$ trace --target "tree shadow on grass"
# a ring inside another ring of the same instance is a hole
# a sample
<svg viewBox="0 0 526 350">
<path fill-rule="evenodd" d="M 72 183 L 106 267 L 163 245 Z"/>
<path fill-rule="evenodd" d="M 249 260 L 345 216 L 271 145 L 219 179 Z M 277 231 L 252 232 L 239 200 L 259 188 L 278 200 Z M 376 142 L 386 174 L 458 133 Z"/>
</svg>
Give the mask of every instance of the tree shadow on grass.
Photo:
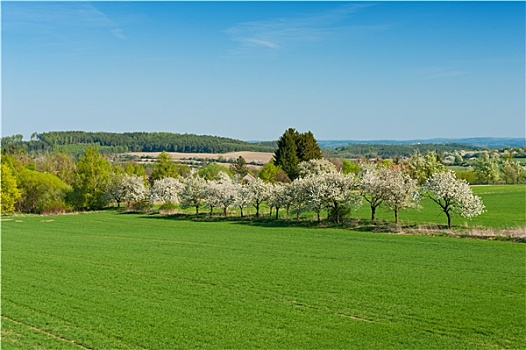
<svg viewBox="0 0 526 350">
<path fill-rule="evenodd" d="M 397 233 L 396 225 L 383 221 L 378 221 L 373 224 L 370 220 L 362 219 L 348 219 L 340 223 L 331 222 L 326 219 L 319 221 L 311 219 L 279 218 L 271 217 L 267 215 L 258 217 L 254 215 L 236 216 L 224 216 L 216 214 L 210 215 L 209 213 L 189 214 L 185 213 L 163 214 L 156 212 L 150 213 L 142 213 L 142 218 L 157 220 L 182 221 L 193 222 L 220 222 L 241 225 L 271 228 L 286 228 L 290 227 L 307 228 L 341 229 L 359 232 L 384 233 Z M 139 214 L 135 212 L 121 212 L 118 214 Z"/>
<path fill-rule="evenodd" d="M 195 222 L 207 222 L 228 223 L 238 225 L 244 225 L 248 227 L 283 228 L 337 229 L 355 232 L 378 234 L 391 234 L 437 236 L 463 238 L 494 239 L 519 242 L 526 242 L 526 237 L 523 235 L 517 237 L 512 235 L 475 235 L 466 231 L 466 227 L 455 227 L 451 230 L 444 224 L 429 223 L 425 224 L 410 222 L 398 224 L 385 220 L 377 220 L 373 222 L 367 219 L 352 218 L 344 220 L 342 223 L 337 223 L 331 222 L 326 219 L 319 221 L 309 218 L 304 218 L 300 220 L 290 217 L 286 218 L 282 217 L 278 219 L 267 215 L 258 217 L 254 215 L 236 216 L 231 215 L 225 216 L 215 213 L 211 215 L 207 213 L 192 214 L 186 213 L 182 213 L 162 214 L 157 211 L 145 213 L 116 210 L 116 215 L 138 215 L 143 219 Z"/>
</svg>

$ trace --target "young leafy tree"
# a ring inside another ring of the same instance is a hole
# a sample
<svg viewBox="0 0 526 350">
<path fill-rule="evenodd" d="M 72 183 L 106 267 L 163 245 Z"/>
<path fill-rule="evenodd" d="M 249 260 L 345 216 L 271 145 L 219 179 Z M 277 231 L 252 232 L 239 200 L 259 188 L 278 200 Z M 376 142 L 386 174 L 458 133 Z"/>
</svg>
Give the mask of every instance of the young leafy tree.
<svg viewBox="0 0 526 350">
<path fill-rule="evenodd" d="M 343 160 L 342 165 L 342 172 L 345 174 L 349 174 L 351 173 L 356 175 L 360 173 L 361 169 L 359 165 L 351 161 L 347 160 Z"/>
<path fill-rule="evenodd" d="M 451 171 L 435 173 L 428 179 L 422 188 L 423 194 L 439 205 L 446 216 L 448 221 L 448 228 L 451 229 L 451 215 L 455 213 L 469 219 L 484 213 L 484 206 L 481 199 L 473 193 L 466 181 L 456 179 L 455 173 Z"/>
<path fill-rule="evenodd" d="M 72 185 L 74 181 L 75 167 L 75 163 L 72 157 L 65 154 L 59 153 L 51 155 L 46 155 L 37 159 L 36 162 L 36 169 L 41 172 L 45 172 L 53 174 L 60 178 L 64 182 L 69 185 Z"/>
<path fill-rule="evenodd" d="M 514 184 L 519 182 L 526 174 L 526 168 L 520 165 L 520 163 L 511 159 L 505 159 L 501 167 L 501 172 L 504 179 L 506 183 Z"/>
<path fill-rule="evenodd" d="M 14 168 L 4 161 L 4 157 L 3 155 L 1 165 L 1 196 L 0 200 L 1 204 L 1 214 L 13 212 L 15 208 L 15 204 L 21 195 L 19 190 Z"/>
<path fill-rule="evenodd" d="M 67 192 L 71 190 L 70 186 L 66 184 L 55 175 L 27 169 L 23 169 L 18 174 L 18 178 L 21 195 L 16 204 L 17 209 L 22 212 L 33 213 L 40 213 L 52 209 L 63 211 L 66 209 L 65 200 Z"/>
<path fill-rule="evenodd" d="M 258 177 L 262 179 L 265 183 L 275 183 L 277 182 L 277 178 L 280 168 L 277 166 L 271 161 L 267 163 L 261 168 L 261 169 L 258 174 Z"/>
<path fill-rule="evenodd" d="M 241 179 L 248 174 L 248 167 L 245 159 L 241 156 L 240 156 L 236 159 L 235 163 L 231 165 L 230 169 L 236 178 Z"/>
<path fill-rule="evenodd" d="M 474 170 L 477 177 L 480 182 L 485 184 L 489 184 L 497 182 L 500 178 L 500 170 L 499 166 L 498 155 L 492 154 L 491 155 L 487 152 L 483 152 L 481 156 L 476 161 Z"/>
<path fill-rule="evenodd" d="M 105 195 L 107 187 L 109 184 L 110 175 L 112 171 L 111 164 L 100 154 L 96 148 L 89 147 L 84 154 L 79 160 L 76 165 L 75 178 L 73 186 L 73 203 L 77 209 L 86 209 L 90 210 L 103 208 L 107 201 Z"/>
<path fill-rule="evenodd" d="M 203 178 L 207 180 L 213 180 L 221 173 L 227 174 L 229 176 L 233 175 L 230 169 L 224 166 L 220 165 L 216 163 L 209 163 L 198 170 L 197 174 Z"/>
<path fill-rule="evenodd" d="M 162 151 L 159 155 L 156 161 L 151 175 L 149 179 L 151 185 L 157 180 L 166 177 L 177 177 L 178 175 L 177 169 L 170 155 L 166 151 Z"/>
<path fill-rule="evenodd" d="M 410 171 L 410 176 L 418 181 L 419 184 L 423 184 L 430 177 L 437 172 L 441 172 L 446 170 L 445 166 L 440 162 L 437 154 L 433 151 L 427 151 L 424 157 L 417 151 L 415 151 L 412 156 L 408 164 Z"/>
<path fill-rule="evenodd" d="M 139 163 L 137 163 L 127 162 L 124 167 L 124 173 L 130 176 L 135 175 L 144 177 L 146 174 L 144 167 Z"/>
</svg>

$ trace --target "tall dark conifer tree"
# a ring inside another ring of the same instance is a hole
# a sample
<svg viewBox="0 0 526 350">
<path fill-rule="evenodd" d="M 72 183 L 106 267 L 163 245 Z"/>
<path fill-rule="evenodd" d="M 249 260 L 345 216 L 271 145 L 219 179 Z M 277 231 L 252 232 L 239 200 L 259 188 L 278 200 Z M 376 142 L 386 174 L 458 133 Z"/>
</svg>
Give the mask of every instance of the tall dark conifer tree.
<svg viewBox="0 0 526 350">
<path fill-rule="evenodd" d="M 297 146 L 298 157 L 301 163 L 303 161 L 308 161 L 314 159 L 321 159 L 322 157 L 321 150 L 311 131 L 305 132 L 307 133 L 298 134 L 296 142 Z"/>
<path fill-rule="evenodd" d="M 274 164 L 281 167 L 291 180 L 294 180 L 298 175 L 299 170 L 298 169 L 299 159 L 297 153 L 296 139 L 298 134 L 296 130 L 290 127 L 280 138 L 277 143 L 278 147 L 274 155 Z"/>
<path fill-rule="evenodd" d="M 281 167 L 291 180 L 297 178 L 299 172 L 298 168 L 298 164 L 303 161 L 307 161 L 313 159 L 321 159 L 322 155 L 321 150 L 312 133 L 313 132 L 299 133 L 293 128 L 288 128 L 278 141 L 278 148 L 275 152 L 274 159 L 274 164 Z"/>
</svg>

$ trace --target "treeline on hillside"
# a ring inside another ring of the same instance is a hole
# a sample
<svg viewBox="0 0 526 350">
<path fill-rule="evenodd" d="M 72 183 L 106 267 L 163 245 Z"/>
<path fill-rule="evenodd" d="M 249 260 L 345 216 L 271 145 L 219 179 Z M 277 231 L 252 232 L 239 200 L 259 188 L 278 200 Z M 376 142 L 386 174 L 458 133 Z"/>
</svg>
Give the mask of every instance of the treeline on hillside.
<svg viewBox="0 0 526 350">
<path fill-rule="evenodd" d="M 422 154 L 433 151 L 437 153 L 452 152 L 459 150 L 472 151 L 482 150 L 482 148 L 465 144 L 453 143 L 448 144 L 425 144 L 403 145 L 362 144 L 347 145 L 330 150 L 325 150 L 325 154 L 330 157 L 353 158 L 379 158 L 384 159 L 402 157 L 410 157 L 416 150 Z"/>
<path fill-rule="evenodd" d="M 222 137 L 203 135 L 171 133 L 165 132 L 139 132 L 119 133 L 72 131 L 56 132 L 34 133 L 29 141 L 23 141 L 21 134 L 2 138 L 2 145 L 4 149 L 25 150 L 29 152 L 40 151 L 60 151 L 66 153 L 77 153 L 75 148 L 86 149 L 81 145 L 95 145 L 99 146 L 108 153 L 137 152 L 162 152 L 160 151 L 191 153 L 222 153 L 240 151 L 250 151 L 273 152 L 275 148 L 270 145 L 266 145 Z"/>
</svg>

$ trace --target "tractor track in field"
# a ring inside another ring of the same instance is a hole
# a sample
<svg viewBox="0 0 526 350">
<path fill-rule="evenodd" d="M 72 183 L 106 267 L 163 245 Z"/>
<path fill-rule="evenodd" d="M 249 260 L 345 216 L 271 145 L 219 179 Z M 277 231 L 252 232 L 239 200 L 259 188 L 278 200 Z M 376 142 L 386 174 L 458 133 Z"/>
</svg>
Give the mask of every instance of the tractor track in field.
<svg viewBox="0 0 526 350">
<path fill-rule="evenodd" d="M 70 343 L 82 349 L 89 350 L 94 350 L 90 348 L 77 343 L 75 340 L 68 339 L 52 333 L 46 331 L 40 328 L 32 326 L 11 318 L 4 315 L 1 316 L 1 317 L 14 323 L 23 326 L 27 328 L 38 332 L 44 334 L 49 337 L 65 342 Z"/>
</svg>

